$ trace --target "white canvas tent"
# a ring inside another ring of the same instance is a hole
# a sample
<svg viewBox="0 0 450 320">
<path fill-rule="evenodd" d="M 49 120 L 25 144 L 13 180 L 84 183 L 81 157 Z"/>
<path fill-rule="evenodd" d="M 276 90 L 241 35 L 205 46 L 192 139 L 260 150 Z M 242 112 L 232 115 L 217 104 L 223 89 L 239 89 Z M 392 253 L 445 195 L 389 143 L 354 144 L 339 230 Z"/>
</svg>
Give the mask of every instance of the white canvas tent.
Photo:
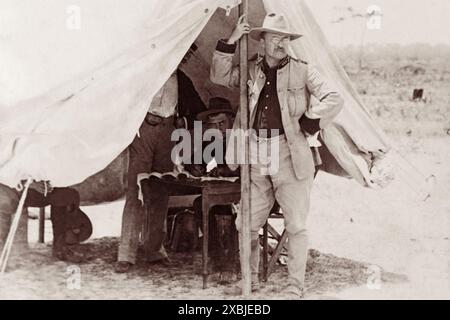
<svg viewBox="0 0 450 320">
<path fill-rule="evenodd" d="M 36 180 L 50 180 L 54 186 L 67 186 L 80 183 L 107 167 L 113 160 L 118 158 L 107 170 L 78 187 L 85 191 L 92 188 L 92 184 L 99 186 L 123 185 L 123 177 L 126 167 L 126 154 L 122 153 L 133 139 L 143 119 L 152 97 L 173 71 L 191 44 L 196 40 L 200 50 L 186 69 L 206 103 L 210 96 L 225 95 L 237 104 L 238 93 L 211 84 L 208 79 L 210 61 L 217 40 L 229 34 L 237 19 L 237 10 L 233 9 L 228 17 L 220 7 L 231 9 L 237 5 L 238 1 L 216 0 L 180 0 L 170 1 L 148 0 L 115 1 L 107 0 L 80 0 L 76 2 L 81 14 L 79 29 L 67 24 L 74 13 L 69 9 L 74 1 L 62 0 L 40 0 L 26 3 L 13 0 L 4 0 L 0 9 L 0 164 L 0 183 L 15 187 L 21 180 L 31 177 Z M 250 0 L 250 24 L 260 25 L 266 12 L 276 12 L 284 14 L 293 28 L 304 34 L 303 38 L 294 42 L 292 48 L 297 56 L 318 66 L 324 75 L 336 83 L 345 99 L 345 107 L 331 128 L 323 132 L 323 138 L 332 156 L 324 162 L 338 162 L 345 171 L 363 185 L 370 186 L 370 172 L 371 160 L 386 153 L 389 149 L 387 139 L 374 123 L 359 99 L 348 78 L 326 41 L 321 31 L 303 0 Z M 120 192 L 108 191 L 107 200 L 113 200 Z M 256 53 L 258 43 L 251 43 L 250 49 Z M 97 200 L 105 197 L 101 190 Z"/>
</svg>

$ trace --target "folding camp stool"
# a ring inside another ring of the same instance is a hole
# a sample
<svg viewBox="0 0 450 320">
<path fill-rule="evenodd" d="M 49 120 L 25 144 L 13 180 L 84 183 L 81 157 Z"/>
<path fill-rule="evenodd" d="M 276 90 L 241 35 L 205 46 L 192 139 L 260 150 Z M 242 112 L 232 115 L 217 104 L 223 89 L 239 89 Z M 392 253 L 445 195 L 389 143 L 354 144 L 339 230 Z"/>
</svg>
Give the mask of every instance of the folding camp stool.
<svg viewBox="0 0 450 320">
<path fill-rule="evenodd" d="M 270 219 L 285 219 L 281 212 L 279 204 L 276 202 L 273 208 L 266 223 L 263 228 L 262 244 L 263 248 L 263 277 L 262 279 L 265 283 L 268 279 L 268 278 L 273 271 L 275 265 L 279 259 L 283 249 L 287 251 L 286 243 L 287 239 L 287 233 L 284 228 L 283 231 L 280 235 L 277 231 L 269 222 Z M 278 242 L 274 249 L 268 243 L 269 238 L 269 234 Z M 269 254 L 271 255 L 269 261 Z"/>
</svg>

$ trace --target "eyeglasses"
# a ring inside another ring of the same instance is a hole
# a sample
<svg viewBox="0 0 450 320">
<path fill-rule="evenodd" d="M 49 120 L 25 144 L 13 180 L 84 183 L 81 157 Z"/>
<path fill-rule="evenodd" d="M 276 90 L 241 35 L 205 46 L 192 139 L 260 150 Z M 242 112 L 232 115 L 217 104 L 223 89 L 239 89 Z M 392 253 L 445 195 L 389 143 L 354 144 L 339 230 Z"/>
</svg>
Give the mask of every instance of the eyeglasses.
<svg viewBox="0 0 450 320">
<path fill-rule="evenodd" d="M 288 45 L 290 41 L 291 40 L 287 37 L 282 38 L 280 37 L 272 37 L 271 40 L 272 43 L 278 46 L 281 44 L 284 46 Z"/>
</svg>

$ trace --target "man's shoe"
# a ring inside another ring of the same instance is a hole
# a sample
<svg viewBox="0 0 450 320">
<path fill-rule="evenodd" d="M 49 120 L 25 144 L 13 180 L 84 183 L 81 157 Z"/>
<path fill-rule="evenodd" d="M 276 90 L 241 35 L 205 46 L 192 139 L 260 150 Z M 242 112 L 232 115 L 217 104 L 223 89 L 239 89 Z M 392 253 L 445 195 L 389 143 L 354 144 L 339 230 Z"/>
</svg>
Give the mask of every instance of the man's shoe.
<svg viewBox="0 0 450 320">
<path fill-rule="evenodd" d="M 118 261 L 115 266 L 114 271 L 117 273 L 125 273 L 129 272 L 133 265 L 132 263 L 125 261 Z"/>
<path fill-rule="evenodd" d="M 153 266 L 166 267 L 170 267 L 172 264 L 171 260 L 167 257 L 162 259 L 157 260 L 149 261 L 147 263 L 150 267 Z"/>
<path fill-rule="evenodd" d="M 286 297 L 290 300 L 299 300 L 304 299 L 304 289 L 297 286 L 291 285 L 289 285 L 285 291 L 288 297 Z"/>
<path fill-rule="evenodd" d="M 79 264 L 83 262 L 84 262 L 84 255 L 76 252 L 67 247 L 57 248 L 53 247 L 53 257 L 57 259 L 58 260 L 67 262 L 75 264 Z"/>
<path fill-rule="evenodd" d="M 53 244 L 52 251 L 52 256 L 57 260 L 62 261 L 66 261 L 66 251 L 65 251 L 63 246 L 61 246 Z"/>
<path fill-rule="evenodd" d="M 66 256 L 67 260 L 66 261 L 76 264 L 79 264 L 84 262 L 85 260 L 85 256 L 81 253 L 76 252 L 71 249 L 66 247 Z"/>
<path fill-rule="evenodd" d="M 221 271 L 219 277 L 219 284 L 225 285 L 230 284 L 236 281 L 236 277 L 234 273 L 230 271 Z"/>
</svg>

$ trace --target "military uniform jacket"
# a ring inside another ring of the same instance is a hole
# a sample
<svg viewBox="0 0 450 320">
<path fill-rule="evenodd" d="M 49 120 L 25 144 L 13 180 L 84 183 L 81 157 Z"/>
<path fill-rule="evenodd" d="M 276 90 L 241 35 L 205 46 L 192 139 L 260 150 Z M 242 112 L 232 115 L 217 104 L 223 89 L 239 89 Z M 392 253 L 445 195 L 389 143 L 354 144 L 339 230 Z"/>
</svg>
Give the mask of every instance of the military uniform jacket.
<svg viewBox="0 0 450 320">
<path fill-rule="evenodd" d="M 339 94 L 319 73 L 315 68 L 300 60 L 289 57 L 279 66 L 277 73 L 277 91 L 285 134 L 289 147 L 293 166 L 298 179 L 308 178 L 314 174 L 314 163 L 310 147 L 306 138 L 306 133 L 302 130 L 300 120 L 304 114 L 309 119 L 317 120 L 321 130 L 331 123 L 334 118 L 343 108 L 343 100 Z M 234 46 L 226 44 L 221 40 L 213 56 L 210 78 L 211 82 L 228 87 L 239 87 L 239 67 L 233 66 Z M 267 79 L 262 69 L 262 59 L 257 59 L 249 62 L 249 97 L 250 127 L 254 124 L 258 100 Z M 234 171 L 242 162 L 237 162 L 236 159 L 245 159 L 241 153 L 245 148 L 239 144 L 236 149 L 237 155 L 231 150 L 227 150 L 227 163 Z M 233 130 L 242 129 L 239 109 L 234 125 Z M 318 103 L 311 103 L 311 95 L 317 98 Z M 243 139 L 237 139 L 242 143 Z"/>
</svg>

